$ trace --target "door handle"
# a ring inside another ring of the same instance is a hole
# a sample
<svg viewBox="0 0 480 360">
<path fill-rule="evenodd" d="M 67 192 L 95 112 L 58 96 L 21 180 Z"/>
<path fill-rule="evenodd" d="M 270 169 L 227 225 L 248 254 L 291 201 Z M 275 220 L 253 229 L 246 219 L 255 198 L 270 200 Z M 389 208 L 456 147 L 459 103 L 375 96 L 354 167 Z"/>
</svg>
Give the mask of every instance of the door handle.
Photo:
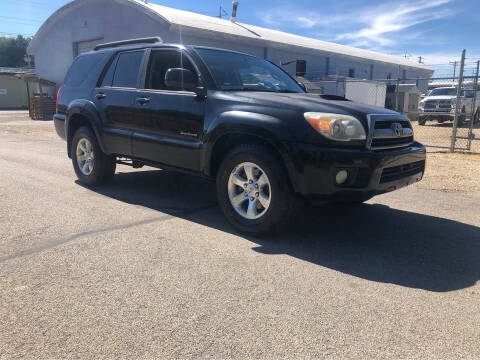
<svg viewBox="0 0 480 360">
<path fill-rule="evenodd" d="M 143 98 L 137 98 L 136 101 L 141 104 L 142 104 L 142 105 L 150 102 L 150 98 L 146 97 L 141 97 Z"/>
<path fill-rule="evenodd" d="M 96 98 L 99 99 L 103 99 L 107 97 L 107 95 L 103 93 L 98 93 L 97 95 L 96 93 Z"/>
</svg>

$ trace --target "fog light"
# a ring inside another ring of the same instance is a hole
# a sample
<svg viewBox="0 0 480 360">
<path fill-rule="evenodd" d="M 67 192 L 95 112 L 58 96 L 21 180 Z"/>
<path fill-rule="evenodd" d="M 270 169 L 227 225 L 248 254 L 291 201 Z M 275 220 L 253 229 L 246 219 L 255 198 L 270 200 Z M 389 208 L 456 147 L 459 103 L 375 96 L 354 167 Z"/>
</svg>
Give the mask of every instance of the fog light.
<svg viewBox="0 0 480 360">
<path fill-rule="evenodd" d="M 338 185 L 342 185 L 343 184 L 347 181 L 349 175 L 347 170 L 341 170 L 337 172 L 336 177 L 336 182 Z"/>
</svg>

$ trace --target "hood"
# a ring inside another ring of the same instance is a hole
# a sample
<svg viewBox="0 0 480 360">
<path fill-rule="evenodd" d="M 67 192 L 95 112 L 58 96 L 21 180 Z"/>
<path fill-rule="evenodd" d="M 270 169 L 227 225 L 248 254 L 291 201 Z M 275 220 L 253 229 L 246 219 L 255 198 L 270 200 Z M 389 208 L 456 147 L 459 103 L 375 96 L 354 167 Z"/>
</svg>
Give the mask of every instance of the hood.
<svg viewBox="0 0 480 360">
<path fill-rule="evenodd" d="M 278 108 L 282 108 L 302 112 L 322 112 L 337 113 L 355 116 L 362 120 L 366 120 L 366 115 L 370 114 L 401 115 L 393 111 L 383 108 L 354 102 L 338 97 L 333 96 L 329 98 L 318 94 L 306 93 L 284 93 L 262 92 L 235 92 L 229 94 L 235 97 L 237 101 L 242 101 L 259 105 L 269 106 Z"/>
<path fill-rule="evenodd" d="M 422 101 L 429 100 L 447 100 L 456 99 L 456 96 L 454 95 L 441 95 L 437 96 L 428 96 L 423 99 L 422 100 Z"/>
</svg>

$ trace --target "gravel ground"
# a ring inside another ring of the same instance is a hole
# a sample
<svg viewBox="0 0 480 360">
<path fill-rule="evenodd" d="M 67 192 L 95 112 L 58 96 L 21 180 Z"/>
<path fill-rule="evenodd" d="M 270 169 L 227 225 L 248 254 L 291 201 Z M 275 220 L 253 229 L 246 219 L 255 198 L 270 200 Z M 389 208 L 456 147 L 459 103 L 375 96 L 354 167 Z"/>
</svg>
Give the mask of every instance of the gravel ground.
<svg viewBox="0 0 480 360">
<path fill-rule="evenodd" d="M 428 121 L 425 126 L 419 126 L 417 122 L 413 122 L 416 139 L 426 145 L 440 151 L 446 151 L 450 150 L 452 130 L 452 122 L 445 122 L 440 124 L 435 121 Z M 470 151 L 476 153 L 480 153 L 480 125 L 476 124 L 473 130 L 473 133 L 478 140 L 472 141 Z M 458 128 L 457 133 L 457 137 L 468 137 L 469 129 L 470 124 L 466 123 L 467 124 Z M 468 140 L 457 138 L 456 144 L 456 148 L 461 150 L 466 150 Z"/>
<path fill-rule="evenodd" d="M 467 194 L 480 194 L 480 154 L 460 153 L 447 153 L 429 149 L 427 160 L 427 169 L 423 180 L 415 185 L 420 188 L 440 190 L 450 192 L 455 192 Z"/>
<path fill-rule="evenodd" d="M 88 190 L 76 183 L 71 164 L 65 153 L 65 143 L 55 135 L 51 122 L 32 122 L 19 113 L 0 113 L 0 314 L 0 359 L 115 359 L 122 358 L 154 359 L 387 359 L 480 359 L 480 227 L 480 196 L 472 195 L 469 188 L 460 190 L 466 194 L 418 188 L 428 183 L 432 171 L 440 171 L 434 162 L 464 164 L 465 155 L 431 154 L 425 182 L 374 198 L 364 205 L 308 208 L 290 232 L 266 239 L 242 236 L 231 229 L 215 204 L 215 186 L 203 179 L 147 168 L 137 171 L 120 165 L 113 182 L 107 186 Z"/>
</svg>

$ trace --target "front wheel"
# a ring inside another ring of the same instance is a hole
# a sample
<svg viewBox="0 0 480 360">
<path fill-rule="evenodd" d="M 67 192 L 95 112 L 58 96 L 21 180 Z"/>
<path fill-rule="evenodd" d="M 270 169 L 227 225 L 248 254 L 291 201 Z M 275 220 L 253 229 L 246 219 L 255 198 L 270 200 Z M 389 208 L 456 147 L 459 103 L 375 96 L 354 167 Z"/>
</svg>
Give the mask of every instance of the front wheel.
<svg viewBox="0 0 480 360">
<path fill-rule="evenodd" d="M 109 156 L 102 152 L 95 135 L 91 129 L 87 127 L 80 127 L 75 133 L 71 146 L 72 161 L 74 169 L 79 181 L 86 185 L 99 185 L 104 184 L 111 180 L 115 173 L 116 165 L 116 160 L 114 156 Z"/>
<path fill-rule="evenodd" d="M 240 232 L 255 235 L 261 235 L 277 233 L 288 226 L 292 221 L 300 209 L 300 201 L 293 192 L 288 181 L 288 177 L 280 161 L 264 146 L 253 144 L 237 146 L 224 158 L 217 175 L 217 194 L 219 205 L 229 222 Z"/>
</svg>

